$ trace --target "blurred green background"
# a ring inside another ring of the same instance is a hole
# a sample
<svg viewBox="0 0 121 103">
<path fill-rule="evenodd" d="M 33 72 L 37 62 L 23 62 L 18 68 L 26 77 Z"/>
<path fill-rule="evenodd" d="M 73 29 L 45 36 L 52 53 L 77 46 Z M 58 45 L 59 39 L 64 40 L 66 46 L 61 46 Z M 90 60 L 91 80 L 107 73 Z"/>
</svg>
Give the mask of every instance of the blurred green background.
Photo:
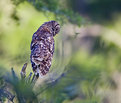
<svg viewBox="0 0 121 103">
<path fill-rule="evenodd" d="M 59 34 L 55 38 L 55 52 L 53 62 L 50 71 L 46 77 L 56 80 L 60 75 L 61 77 L 58 81 L 49 87 L 43 92 L 37 96 L 39 102 L 42 103 L 121 103 L 121 52 L 121 4 L 121 0 L 1 0 L 0 3 L 0 67 L 1 73 L 3 72 L 5 73 L 10 71 L 12 66 L 19 76 L 23 64 L 27 62 L 28 64 L 27 74 L 32 71 L 30 61 L 30 45 L 33 33 L 38 29 L 40 25 L 47 21 L 54 20 L 58 21 L 61 26 L 61 30 Z"/>
</svg>

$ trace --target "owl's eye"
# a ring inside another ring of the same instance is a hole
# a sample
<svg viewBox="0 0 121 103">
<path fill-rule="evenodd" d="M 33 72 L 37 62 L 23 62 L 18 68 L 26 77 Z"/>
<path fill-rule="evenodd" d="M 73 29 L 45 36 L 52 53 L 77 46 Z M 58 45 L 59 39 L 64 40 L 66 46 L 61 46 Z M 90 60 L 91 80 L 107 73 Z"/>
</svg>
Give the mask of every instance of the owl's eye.
<svg viewBox="0 0 121 103">
<path fill-rule="evenodd" d="M 58 28 L 56 28 L 56 31 L 58 31 Z"/>
</svg>

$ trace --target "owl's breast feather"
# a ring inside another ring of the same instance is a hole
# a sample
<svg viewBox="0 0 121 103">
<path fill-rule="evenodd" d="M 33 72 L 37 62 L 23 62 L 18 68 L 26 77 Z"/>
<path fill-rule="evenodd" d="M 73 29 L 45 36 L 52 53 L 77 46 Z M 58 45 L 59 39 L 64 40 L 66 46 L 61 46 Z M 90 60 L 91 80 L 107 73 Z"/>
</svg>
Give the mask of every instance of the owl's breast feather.
<svg viewBox="0 0 121 103">
<path fill-rule="evenodd" d="M 40 37 L 37 38 L 37 37 L 32 40 L 31 47 L 31 61 L 33 65 L 32 64 L 33 70 L 35 73 L 38 73 L 42 75 L 45 75 L 49 70 L 49 69 L 51 66 L 52 59 L 54 51 L 54 38 L 52 37 L 46 37 L 44 38 L 40 36 Z"/>
</svg>

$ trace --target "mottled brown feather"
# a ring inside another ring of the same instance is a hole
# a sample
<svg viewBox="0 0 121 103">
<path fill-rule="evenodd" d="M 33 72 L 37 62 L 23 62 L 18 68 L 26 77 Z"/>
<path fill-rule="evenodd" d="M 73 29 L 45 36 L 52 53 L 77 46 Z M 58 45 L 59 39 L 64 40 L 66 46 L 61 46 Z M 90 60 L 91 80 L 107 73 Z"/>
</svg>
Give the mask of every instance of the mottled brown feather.
<svg viewBox="0 0 121 103">
<path fill-rule="evenodd" d="M 54 48 L 54 39 L 53 37 L 58 33 L 60 29 L 60 25 L 55 21 L 51 21 L 44 23 L 33 35 L 31 43 L 31 53 L 30 57 L 33 70 L 36 76 L 37 75 L 42 76 L 47 74 L 48 73 L 51 66 L 52 58 L 53 58 Z"/>
</svg>

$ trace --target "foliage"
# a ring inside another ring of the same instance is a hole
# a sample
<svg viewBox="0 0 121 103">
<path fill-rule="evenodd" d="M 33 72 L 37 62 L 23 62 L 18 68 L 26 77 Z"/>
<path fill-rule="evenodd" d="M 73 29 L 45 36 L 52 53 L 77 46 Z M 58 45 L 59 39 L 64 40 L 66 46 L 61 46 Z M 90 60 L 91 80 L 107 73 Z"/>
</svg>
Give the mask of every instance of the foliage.
<svg viewBox="0 0 121 103">
<path fill-rule="evenodd" d="M 120 32 L 120 17 L 115 21 L 114 25 L 110 25 L 110 24 L 103 26 L 101 30 L 98 35 L 89 35 L 91 34 L 86 28 L 87 35 L 83 32 L 78 33 L 77 26 L 82 26 L 88 20 L 86 20 L 72 9 L 73 7 L 69 7 L 69 3 L 68 0 L 64 2 L 64 6 L 61 0 L 2 0 L 0 3 L 0 42 L 1 46 L 0 51 L 0 95 L 2 95 L 1 100 L 6 101 L 7 96 L 3 93 L 5 92 L 12 95 L 12 99 L 14 102 L 27 103 L 38 103 L 36 102 L 45 103 L 104 103 L 105 97 L 107 100 L 107 95 L 111 96 L 108 91 L 117 90 L 118 84 L 113 76 L 116 71 L 120 73 L 121 67 L 120 61 L 121 59 L 120 51 L 121 53 L 120 39 L 121 41 Z M 53 64 L 48 75 L 44 77 L 45 79 L 39 79 L 39 84 L 38 81 L 34 87 L 31 83 L 31 78 L 28 83 L 29 73 L 31 72 L 30 55 L 30 42 L 33 34 L 38 28 L 42 23 L 50 20 L 57 20 L 62 26 L 60 34 L 55 38 L 55 42 L 56 46 L 54 55 Z M 22 80 L 19 76 L 21 66 L 26 62 L 28 62 L 28 68 L 26 71 L 26 79 Z M 104 2 L 105 1 L 91 0 L 90 5 L 94 5 L 97 9 L 100 2 Z M 98 30 L 94 28 L 90 30 L 94 32 Z M 14 70 L 11 72 L 10 68 L 14 66 Z M 94 14 L 99 14 L 97 12 L 98 10 L 96 9 Z M 70 26 L 73 25 L 75 33 Z M 90 40 L 89 44 L 85 45 L 88 41 Z M 90 24 L 91 27 L 95 24 Z M 83 29 L 83 27 L 78 29 Z M 69 33 L 72 32 L 72 35 Z M 44 82 L 40 81 L 43 80 Z"/>
<path fill-rule="evenodd" d="M 63 8 L 63 6 L 61 5 L 64 5 L 59 2 L 61 1 L 53 0 L 28 0 L 28 2 L 30 2 L 36 9 L 40 11 L 45 12 L 45 16 L 46 15 L 49 15 L 47 14 L 46 13 L 46 12 L 50 12 L 54 13 L 54 14 L 56 18 L 56 20 L 58 20 L 62 23 L 68 22 L 67 21 L 67 20 L 74 24 L 76 24 L 80 26 L 85 23 L 85 22 L 84 18 L 79 15 L 79 14 L 74 12 L 74 11 L 67 8 Z M 13 0 L 13 2 L 17 5 L 18 5 L 23 2 L 27 0 Z"/>
<path fill-rule="evenodd" d="M 94 21 L 94 22 L 101 23 L 105 24 L 106 22 L 110 22 L 114 19 L 114 15 L 119 14 L 120 14 L 121 10 L 121 6 L 120 5 L 121 1 L 119 0 L 68 0 L 69 2 L 70 9 L 71 8 L 73 8 L 73 10 L 79 13 L 81 13 L 85 15 L 87 15 L 91 18 L 90 19 Z"/>
</svg>

